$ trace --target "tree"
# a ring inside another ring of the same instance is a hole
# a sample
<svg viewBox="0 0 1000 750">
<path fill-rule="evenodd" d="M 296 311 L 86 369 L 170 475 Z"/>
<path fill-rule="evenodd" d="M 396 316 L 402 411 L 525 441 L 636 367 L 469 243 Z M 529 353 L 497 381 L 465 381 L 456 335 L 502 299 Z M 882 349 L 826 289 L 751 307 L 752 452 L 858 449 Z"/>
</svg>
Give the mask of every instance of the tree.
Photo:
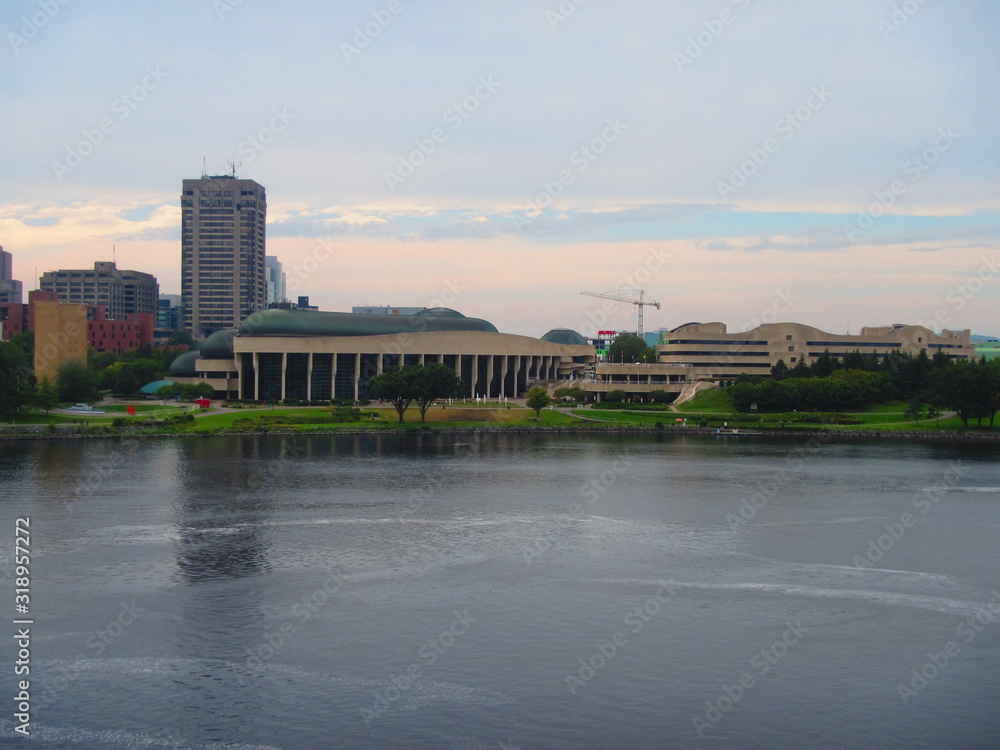
<svg viewBox="0 0 1000 750">
<path fill-rule="evenodd" d="M 635 334 L 629 333 L 623 333 L 616 336 L 609 348 L 609 357 L 612 362 L 624 362 L 628 363 L 637 362 L 642 362 L 641 358 L 648 348 L 644 340 Z M 655 354 L 652 359 L 646 361 L 655 361 Z"/>
<path fill-rule="evenodd" d="M 806 364 L 804 356 L 798 360 L 795 366 L 790 370 L 789 375 L 790 378 L 795 378 L 799 379 L 812 377 L 812 373 L 810 367 Z"/>
<path fill-rule="evenodd" d="M 0 342 L 0 412 L 5 416 L 12 416 L 31 401 L 34 394 L 34 376 L 30 365 L 30 361 L 24 349 L 17 342 Z"/>
<path fill-rule="evenodd" d="M 186 346 L 190 348 L 195 346 L 195 340 L 192 334 L 185 329 L 178 329 L 171 335 L 167 342 L 167 346 Z"/>
<path fill-rule="evenodd" d="M 87 402 L 95 399 L 98 393 L 96 376 L 83 361 L 74 359 L 66 362 L 58 367 L 57 385 L 60 401 Z"/>
<path fill-rule="evenodd" d="M 607 392 L 604 397 L 604 402 L 619 403 L 625 401 L 627 394 L 624 390 L 616 389 Z"/>
<path fill-rule="evenodd" d="M 526 405 L 530 408 L 536 411 L 536 421 L 540 416 L 541 410 L 552 403 L 552 399 L 549 395 L 546 389 L 540 386 L 535 386 L 529 390 L 526 399 Z"/>
<path fill-rule="evenodd" d="M 435 400 L 443 398 L 457 397 L 462 393 L 464 386 L 461 379 L 452 368 L 440 363 L 434 363 L 422 366 L 411 366 L 403 369 L 409 371 L 408 378 L 414 394 L 413 398 L 421 414 L 421 422 L 425 422 L 425 416 L 428 409 Z"/>
<path fill-rule="evenodd" d="M 157 399 L 168 400 L 174 398 L 177 394 L 177 390 L 176 385 L 172 383 L 168 383 L 159 387 L 156 392 Z"/>
<path fill-rule="evenodd" d="M 671 399 L 670 395 L 667 391 L 661 390 L 653 390 L 649 395 L 651 402 L 662 404 L 668 403 Z"/>
<path fill-rule="evenodd" d="M 920 398 L 915 398 L 908 402 L 904 412 L 904 416 L 915 420 L 919 426 L 920 419 L 924 412 L 924 406 Z"/>
<path fill-rule="evenodd" d="M 771 369 L 771 376 L 776 380 L 782 380 L 789 376 L 790 371 L 783 359 L 779 359 L 775 365 Z"/>
<path fill-rule="evenodd" d="M 414 400 L 415 394 L 408 375 L 402 367 L 394 366 L 371 378 L 368 383 L 369 394 L 376 399 L 390 402 L 398 413 L 399 423 L 404 423 L 404 412 Z"/>
<path fill-rule="evenodd" d="M 58 392 L 55 387 L 51 385 L 47 377 L 43 377 L 42 381 L 38 384 L 33 401 L 34 405 L 44 410 L 47 416 L 51 409 L 59 405 Z"/>
</svg>

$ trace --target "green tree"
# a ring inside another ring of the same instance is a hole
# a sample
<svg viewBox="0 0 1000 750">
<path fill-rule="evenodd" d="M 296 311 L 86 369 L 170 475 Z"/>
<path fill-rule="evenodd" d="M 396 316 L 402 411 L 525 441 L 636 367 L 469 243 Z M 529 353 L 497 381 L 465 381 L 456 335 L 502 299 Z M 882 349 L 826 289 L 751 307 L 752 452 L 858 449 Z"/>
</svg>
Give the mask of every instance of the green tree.
<svg viewBox="0 0 1000 750">
<path fill-rule="evenodd" d="M 789 377 L 799 379 L 812 377 L 812 373 L 810 367 L 806 363 L 804 357 L 801 357 L 793 368 L 789 372 Z"/>
<path fill-rule="evenodd" d="M 666 391 L 662 390 L 655 390 L 649 393 L 650 400 L 654 403 L 664 404 L 670 402 L 671 398 L 670 394 Z"/>
<path fill-rule="evenodd" d="M 604 396 L 604 402 L 620 403 L 626 400 L 627 394 L 624 390 L 616 389 L 607 392 Z"/>
<path fill-rule="evenodd" d="M 171 335 L 167 342 L 167 346 L 187 346 L 189 349 L 196 344 L 194 337 L 187 329 L 178 329 Z"/>
<path fill-rule="evenodd" d="M 536 421 L 540 416 L 541 410 L 552 403 L 552 399 L 545 388 L 539 386 L 535 386 L 528 391 L 526 398 L 526 405 L 530 408 L 536 411 Z"/>
<path fill-rule="evenodd" d="M 157 399 L 168 400 L 174 398 L 178 393 L 176 385 L 177 384 L 169 383 L 159 387 L 156 392 Z"/>
<path fill-rule="evenodd" d="M 368 391 L 373 398 L 384 401 L 389 401 L 397 411 L 400 423 L 404 423 L 404 413 L 415 398 L 415 393 L 411 383 L 411 377 L 401 368 L 396 366 L 385 370 L 382 374 L 372 377 L 368 382 Z"/>
<path fill-rule="evenodd" d="M 776 380 L 783 380 L 789 376 L 790 371 L 783 359 L 779 359 L 771 369 L 771 376 Z"/>
<path fill-rule="evenodd" d="M 7 417 L 15 415 L 23 406 L 29 404 L 34 394 L 34 377 L 30 364 L 30 360 L 23 347 L 17 343 L 10 341 L 0 342 L 0 413 Z"/>
<path fill-rule="evenodd" d="M 924 405 L 920 398 L 914 398 L 907 403 L 904 413 L 905 417 L 915 420 L 918 425 L 924 413 Z"/>
<path fill-rule="evenodd" d="M 35 406 L 44 410 L 47 416 L 51 409 L 56 407 L 59 403 L 58 392 L 56 388 L 49 382 L 48 378 L 43 377 L 42 381 L 37 386 L 33 401 Z"/>
<path fill-rule="evenodd" d="M 621 362 L 630 363 L 642 361 L 642 357 L 648 348 L 644 340 L 634 333 L 623 333 L 616 336 L 609 348 L 609 357 L 612 362 Z M 654 357 L 646 361 L 656 361 Z"/>
<path fill-rule="evenodd" d="M 425 416 L 428 409 L 435 400 L 440 399 L 460 396 L 464 387 L 461 378 L 455 373 L 454 369 L 440 363 L 434 363 L 422 366 L 411 366 L 403 370 L 409 370 L 408 377 L 410 385 L 413 390 L 413 399 L 417 406 L 421 416 L 421 422 L 425 422 Z"/>
<path fill-rule="evenodd" d="M 57 386 L 60 401 L 85 402 L 93 400 L 98 397 L 97 377 L 87 366 L 83 361 L 74 359 L 66 362 L 58 367 Z"/>
</svg>

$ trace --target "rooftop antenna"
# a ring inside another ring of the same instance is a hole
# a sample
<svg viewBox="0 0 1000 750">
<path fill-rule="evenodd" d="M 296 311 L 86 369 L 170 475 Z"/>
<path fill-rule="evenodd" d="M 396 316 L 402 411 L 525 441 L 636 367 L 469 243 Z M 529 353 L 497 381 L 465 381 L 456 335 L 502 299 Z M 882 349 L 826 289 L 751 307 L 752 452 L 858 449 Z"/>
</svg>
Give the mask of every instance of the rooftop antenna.
<svg viewBox="0 0 1000 750">
<path fill-rule="evenodd" d="M 113 242 L 113 263 L 116 264 L 116 246 Z"/>
<path fill-rule="evenodd" d="M 229 165 L 231 169 L 232 178 L 236 179 L 237 170 L 242 166 L 242 162 L 229 161 Z"/>
</svg>

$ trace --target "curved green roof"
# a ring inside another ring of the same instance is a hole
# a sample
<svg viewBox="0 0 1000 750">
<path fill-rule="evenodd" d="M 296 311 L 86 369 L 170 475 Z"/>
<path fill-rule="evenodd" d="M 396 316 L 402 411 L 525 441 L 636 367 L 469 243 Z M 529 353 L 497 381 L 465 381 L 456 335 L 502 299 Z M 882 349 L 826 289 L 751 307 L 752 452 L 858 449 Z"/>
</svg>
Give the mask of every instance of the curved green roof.
<svg viewBox="0 0 1000 750">
<path fill-rule="evenodd" d="M 149 383 L 141 388 L 140 387 L 139 393 L 145 395 L 155 395 L 159 388 L 166 386 L 173 385 L 173 382 L 168 380 L 159 380 Z"/>
<path fill-rule="evenodd" d="M 194 350 L 183 353 L 172 361 L 168 369 L 168 374 L 180 377 L 192 377 L 196 375 L 196 360 L 203 356 L 201 351 Z M 232 358 L 232 348 L 226 358 Z"/>
<path fill-rule="evenodd" d="M 239 329 L 234 328 L 217 331 L 208 336 L 202 344 L 200 350 L 200 356 L 209 359 L 227 359 L 232 357 L 234 351 L 233 344 L 233 340 Z"/>
<path fill-rule="evenodd" d="M 580 334 L 574 330 L 563 328 L 551 330 L 542 336 L 541 340 L 557 344 L 580 345 L 588 345 L 587 340 Z"/>
<path fill-rule="evenodd" d="M 362 336 L 439 331 L 469 331 L 498 332 L 494 325 L 484 320 L 466 317 L 452 311 L 441 313 L 426 310 L 424 315 L 382 315 L 294 310 L 270 309 L 254 313 L 244 320 L 239 329 L 239 336 Z M 211 338 L 202 347 L 203 356 L 211 356 L 205 349 Z M 444 307 L 432 310 L 446 310 Z"/>
</svg>

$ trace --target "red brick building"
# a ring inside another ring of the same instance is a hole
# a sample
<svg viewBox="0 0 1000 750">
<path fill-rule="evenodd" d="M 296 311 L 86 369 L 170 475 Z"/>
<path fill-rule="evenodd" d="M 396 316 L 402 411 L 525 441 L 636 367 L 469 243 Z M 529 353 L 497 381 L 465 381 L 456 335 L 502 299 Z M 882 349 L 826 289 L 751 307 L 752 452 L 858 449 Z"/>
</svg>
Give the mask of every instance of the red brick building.
<svg viewBox="0 0 1000 750">
<path fill-rule="evenodd" d="M 105 306 L 87 306 L 87 345 L 94 348 L 97 352 L 110 352 L 119 353 L 151 343 L 153 339 L 154 315 L 147 313 L 133 313 L 121 320 L 108 320 Z M 27 330 L 35 330 L 35 303 L 39 301 L 59 301 L 56 292 L 44 290 L 29 291 L 29 304 L 0 304 L 0 340 L 8 340 L 14 335 Z"/>
</svg>

